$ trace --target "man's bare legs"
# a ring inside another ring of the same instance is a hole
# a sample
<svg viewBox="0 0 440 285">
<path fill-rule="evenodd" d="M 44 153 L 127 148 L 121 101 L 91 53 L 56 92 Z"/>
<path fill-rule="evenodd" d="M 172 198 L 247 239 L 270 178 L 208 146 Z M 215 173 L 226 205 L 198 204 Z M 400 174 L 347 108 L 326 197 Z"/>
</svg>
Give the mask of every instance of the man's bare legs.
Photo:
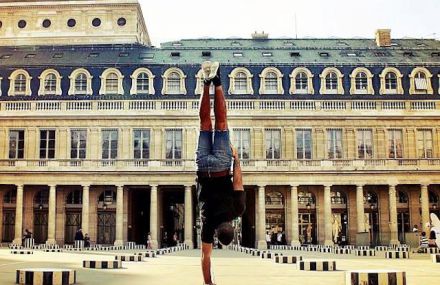
<svg viewBox="0 0 440 285">
<path fill-rule="evenodd" d="M 210 243 L 206 243 L 202 242 L 202 255 L 201 259 L 202 271 L 205 285 L 206 284 L 214 284 L 212 283 L 211 270 L 211 262 L 212 244 Z"/>
<path fill-rule="evenodd" d="M 225 99 L 223 89 L 221 85 L 215 87 L 214 107 L 215 121 L 215 130 L 224 131 L 228 130 L 227 119 L 227 108 Z"/>
<path fill-rule="evenodd" d="M 210 97 L 209 93 L 210 85 L 206 84 L 204 84 L 204 89 L 199 104 L 200 104 L 199 108 L 200 128 L 201 131 L 211 131 L 212 129 L 212 124 L 210 114 L 211 110 L 210 103 Z"/>
</svg>

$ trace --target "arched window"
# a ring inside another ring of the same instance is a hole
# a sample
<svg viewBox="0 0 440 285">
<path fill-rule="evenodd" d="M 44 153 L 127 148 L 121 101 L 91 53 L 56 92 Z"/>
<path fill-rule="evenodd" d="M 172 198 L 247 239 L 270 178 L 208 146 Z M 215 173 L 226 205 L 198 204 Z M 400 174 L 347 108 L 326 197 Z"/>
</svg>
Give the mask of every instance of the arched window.
<svg viewBox="0 0 440 285">
<path fill-rule="evenodd" d="M 364 207 L 373 210 L 377 210 L 378 208 L 378 197 L 376 193 L 371 191 L 367 191 L 365 192 L 364 193 Z"/>
<path fill-rule="evenodd" d="M 229 76 L 230 77 L 229 94 L 253 94 L 252 81 L 252 75 L 248 69 L 242 67 L 238 67 L 233 70 Z M 265 78 L 265 74 L 264 77 L 262 80 L 266 79 Z M 260 89 L 262 89 L 262 86 L 260 86 Z M 262 90 L 260 90 L 260 94 Z"/>
<path fill-rule="evenodd" d="M 92 87 L 92 77 L 89 71 L 83 68 L 78 68 L 73 71 L 69 76 L 70 84 L 68 95 L 91 95 L 93 94 Z"/>
<path fill-rule="evenodd" d="M 20 74 L 16 77 L 15 81 L 15 85 L 14 92 L 17 93 L 24 93 L 26 90 L 26 84 L 27 80 L 25 75 L 24 74 Z"/>
<path fill-rule="evenodd" d="M 429 191 L 428 193 L 429 203 L 432 204 L 437 204 L 439 200 L 438 195 L 432 191 Z"/>
<path fill-rule="evenodd" d="M 3 202 L 6 204 L 15 204 L 16 202 L 16 190 L 11 190 L 7 192 L 3 197 Z"/>
<path fill-rule="evenodd" d="M 147 73 L 145 72 L 141 72 L 138 76 L 136 81 L 137 91 L 139 93 L 149 93 L 149 78 Z"/>
<path fill-rule="evenodd" d="M 307 94 L 308 86 L 308 77 L 306 73 L 305 72 L 301 72 L 297 74 L 295 78 L 295 87 L 297 91 L 297 93 L 303 93 Z"/>
<path fill-rule="evenodd" d="M 385 79 L 385 90 L 387 90 L 389 92 L 396 92 L 397 90 L 397 77 L 395 73 L 391 72 L 390 72 L 386 74 Z"/>
<path fill-rule="evenodd" d="M 360 72 L 356 75 L 355 80 L 355 87 L 357 91 L 361 92 L 365 91 L 366 93 L 368 86 L 368 80 L 367 76 L 365 72 Z"/>
<path fill-rule="evenodd" d="M 278 84 L 277 75 L 273 72 L 268 72 L 265 78 L 265 89 L 267 92 L 276 93 L 278 88 Z"/>
<path fill-rule="evenodd" d="M 9 97 L 10 96 L 23 95 L 30 96 L 32 92 L 31 91 L 31 85 L 30 87 L 32 77 L 29 74 L 26 70 L 21 69 L 13 71 L 9 77 L 10 84 L 8 92 Z"/>
<path fill-rule="evenodd" d="M 84 73 L 82 72 L 78 74 L 75 79 L 75 93 L 78 94 L 86 94 L 87 92 L 87 75 Z"/>
<path fill-rule="evenodd" d="M 265 201 L 266 206 L 271 207 L 283 208 L 284 206 L 284 199 L 283 195 L 279 192 L 270 192 L 266 194 Z"/>
<path fill-rule="evenodd" d="M 102 192 L 98 198 L 98 201 L 99 205 L 103 206 L 107 206 L 114 205 L 116 202 L 116 192 L 112 190 L 106 190 Z"/>
<path fill-rule="evenodd" d="M 167 90 L 171 93 L 179 93 L 180 89 L 180 77 L 178 73 L 176 72 L 171 72 L 169 76 L 167 82 Z"/>
<path fill-rule="evenodd" d="M 45 205 L 47 205 L 49 200 L 49 191 L 47 190 L 42 190 L 37 193 L 34 198 L 34 206 Z"/>
<path fill-rule="evenodd" d="M 396 191 L 396 195 L 397 201 L 399 204 L 408 204 L 409 200 L 407 193 L 403 191 Z"/>
<path fill-rule="evenodd" d="M 247 89 L 247 78 L 245 73 L 243 72 L 238 72 L 235 78 L 234 86 L 234 90 L 238 93 L 245 93 Z"/>
<path fill-rule="evenodd" d="M 410 80 L 410 88 L 409 93 L 412 94 L 433 94 L 433 90 L 431 82 L 432 75 L 431 73 L 427 68 L 423 67 L 416 67 L 411 73 L 409 76 Z"/>
<path fill-rule="evenodd" d="M 110 94 L 117 94 L 118 92 L 118 76 L 116 73 L 112 72 L 113 73 L 109 73 L 106 79 L 106 83 L 105 87 L 107 92 L 105 93 Z"/>
<path fill-rule="evenodd" d="M 350 75 L 351 80 L 350 93 L 351 94 L 368 94 L 373 95 L 374 91 L 372 83 L 373 74 L 367 68 L 363 67 L 356 67 Z"/>
<path fill-rule="evenodd" d="M 338 81 L 336 73 L 332 72 L 331 72 L 327 74 L 325 78 L 326 88 L 327 90 L 331 92 L 332 91 L 337 91 Z"/>
<path fill-rule="evenodd" d="M 44 80 L 44 90 L 46 94 L 51 94 L 55 93 L 56 89 L 56 78 L 55 74 L 51 73 L 49 74 L 48 74 Z"/>
<path fill-rule="evenodd" d="M 311 208 L 315 206 L 316 202 L 316 200 L 314 194 L 308 191 L 299 191 L 298 194 L 298 200 L 299 206 L 304 207 Z"/>
<path fill-rule="evenodd" d="M 331 203 L 334 204 L 340 205 L 344 204 L 347 204 L 347 198 L 345 193 L 340 191 L 331 191 Z"/>
<path fill-rule="evenodd" d="M 82 204 L 82 191 L 78 190 L 77 190 L 70 192 L 67 196 L 66 200 L 66 204 L 75 205 Z"/>
</svg>

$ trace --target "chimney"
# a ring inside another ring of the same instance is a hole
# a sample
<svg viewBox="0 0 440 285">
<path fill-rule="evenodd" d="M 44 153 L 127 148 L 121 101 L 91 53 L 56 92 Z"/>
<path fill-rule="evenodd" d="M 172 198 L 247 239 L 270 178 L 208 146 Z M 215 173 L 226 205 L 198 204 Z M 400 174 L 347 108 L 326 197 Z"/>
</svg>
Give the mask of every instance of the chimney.
<svg viewBox="0 0 440 285">
<path fill-rule="evenodd" d="M 379 29 L 377 30 L 376 31 L 376 43 L 378 47 L 387 47 L 391 46 L 391 29 Z"/>
<path fill-rule="evenodd" d="M 269 36 L 268 34 L 263 31 L 264 32 L 259 32 L 255 31 L 252 35 L 252 39 L 257 40 L 267 40 Z"/>
</svg>

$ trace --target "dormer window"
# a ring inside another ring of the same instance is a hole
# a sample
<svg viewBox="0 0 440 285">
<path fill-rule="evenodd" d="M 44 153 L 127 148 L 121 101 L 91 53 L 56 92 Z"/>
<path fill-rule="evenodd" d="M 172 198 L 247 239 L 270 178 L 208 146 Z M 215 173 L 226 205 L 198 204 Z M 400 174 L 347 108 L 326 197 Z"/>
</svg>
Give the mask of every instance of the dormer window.
<svg viewBox="0 0 440 285">
<path fill-rule="evenodd" d="M 29 74 L 27 71 L 23 70 L 16 70 L 9 76 L 10 86 L 8 92 L 9 97 L 10 96 L 23 95 L 30 96 L 31 94 L 31 89 L 30 85 L 32 77 L 31 78 Z"/>
<path fill-rule="evenodd" d="M 362 67 L 359 67 L 354 69 L 350 76 L 351 80 L 350 94 L 368 94 L 373 95 L 374 91 L 372 83 L 373 74 L 366 68 Z"/>
<path fill-rule="evenodd" d="M 312 94 L 314 93 L 313 82 L 312 83 L 313 75 L 309 69 L 303 67 L 299 67 L 295 69 L 294 69 L 292 73 L 290 75 L 290 89 L 289 93 L 292 94 Z"/>
<path fill-rule="evenodd" d="M 100 77 L 101 79 L 101 86 L 99 94 L 102 95 L 123 95 L 124 91 L 122 83 L 124 77 L 120 71 L 118 69 L 114 68 L 109 68 L 104 71 Z"/>
<path fill-rule="evenodd" d="M 166 71 L 162 77 L 163 79 L 163 85 L 162 94 L 181 94 L 186 95 L 187 93 L 185 83 L 186 76 L 181 69 L 177 68 L 171 68 Z"/>
<path fill-rule="evenodd" d="M 262 94 L 283 94 L 284 92 L 283 88 L 282 87 L 282 81 L 283 75 L 279 70 L 279 69 L 273 67 L 269 67 L 264 69 L 260 75 L 260 88 L 259 93 Z"/>
<path fill-rule="evenodd" d="M 380 94 L 403 94 L 402 80 L 401 80 L 403 76 L 397 68 L 392 67 L 388 67 L 384 69 L 380 75 L 381 83 Z"/>
<path fill-rule="evenodd" d="M 134 95 L 141 94 L 154 94 L 155 92 L 153 84 L 154 75 L 153 74 L 149 69 L 145 68 L 140 68 L 136 70 L 135 70 L 131 76 L 132 80 L 132 87 L 130 93 L 130 94 Z"/>
<path fill-rule="evenodd" d="M 90 72 L 85 69 L 81 68 L 74 70 L 69 77 L 70 81 L 70 86 L 68 94 L 71 95 L 91 95 L 93 94 L 92 87 L 92 78 L 93 78 L 90 73 Z"/>
<path fill-rule="evenodd" d="M 343 75 L 337 68 L 331 67 L 327 67 L 329 68 L 325 68 L 320 76 L 321 78 L 321 84 L 320 93 L 323 94 L 340 94 L 340 95 L 344 94 L 344 91 L 342 83 Z"/>
<path fill-rule="evenodd" d="M 423 67 L 416 67 L 411 73 L 409 76 L 410 80 L 410 88 L 409 93 L 412 94 L 433 94 L 433 90 L 431 82 L 432 75 L 430 71 L 427 69 Z"/>
<path fill-rule="evenodd" d="M 40 86 L 39 90 L 38 95 L 60 95 L 62 94 L 61 87 L 61 78 L 62 78 L 58 71 L 57 71 L 53 69 L 49 69 L 42 72 L 42 73 L 39 78 L 40 80 Z"/>
<path fill-rule="evenodd" d="M 229 94 L 253 94 L 252 81 L 252 75 L 248 69 L 241 67 L 234 69 L 229 76 L 230 77 Z"/>
<path fill-rule="evenodd" d="M 386 74 L 385 79 L 385 88 L 388 92 L 392 92 L 395 93 L 397 89 L 397 77 L 395 73 L 391 72 L 390 72 Z"/>
</svg>

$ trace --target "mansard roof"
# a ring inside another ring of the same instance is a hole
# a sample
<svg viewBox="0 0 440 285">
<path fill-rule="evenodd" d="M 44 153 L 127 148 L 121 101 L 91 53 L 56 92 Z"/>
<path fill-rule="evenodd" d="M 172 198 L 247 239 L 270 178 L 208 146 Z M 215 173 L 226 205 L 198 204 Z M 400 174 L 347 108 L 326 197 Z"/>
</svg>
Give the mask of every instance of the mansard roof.
<svg viewBox="0 0 440 285">
<path fill-rule="evenodd" d="M 188 39 L 163 43 L 160 48 L 151 47 L 140 45 L 126 45 L 122 44 L 108 45 L 60 46 L 0 47 L 0 65 L 7 66 L 39 66 L 44 65 L 81 66 L 138 64 L 143 65 L 193 65 L 209 59 L 220 61 L 224 65 L 357 65 L 413 65 L 436 66 L 440 65 L 440 41 L 432 39 L 393 39 L 391 47 L 378 47 L 373 39 L 300 39 L 287 38 L 262 40 L 248 39 Z"/>
</svg>

